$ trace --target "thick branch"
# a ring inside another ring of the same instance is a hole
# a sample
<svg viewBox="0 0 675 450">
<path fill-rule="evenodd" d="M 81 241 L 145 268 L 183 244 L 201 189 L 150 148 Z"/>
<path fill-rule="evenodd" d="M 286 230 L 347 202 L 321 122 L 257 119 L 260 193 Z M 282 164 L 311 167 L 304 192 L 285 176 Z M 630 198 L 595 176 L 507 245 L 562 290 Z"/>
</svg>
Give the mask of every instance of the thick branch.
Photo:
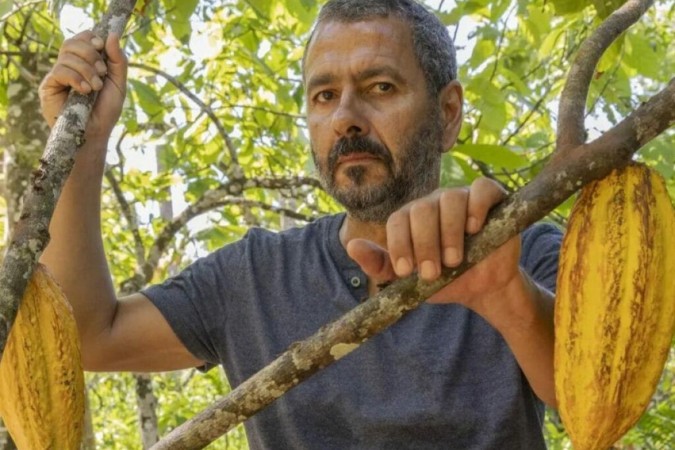
<svg viewBox="0 0 675 450">
<path fill-rule="evenodd" d="M 558 118 L 557 150 L 571 149 L 585 142 L 585 130 L 584 121 L 586 100 L 592 79 L 598 62 L 605 51 L 613 41 L 640 18 L 653 3 L 653 0 L 629 0 L 606 19 L 581 46 L 572 65 L 560 99 Z"/>
<path fill-rule="evenodd" d="M 442 287 L 449 283 L 507 241 L 541 218 L 588 182 L 602 178 L 631 159 L 632 154 L 675 122 L 675 80 L 672 80 L 666 89 L 651 99 L 618 125 L 595 141 L 558 154 L 530 183 L 511 196 L 491 212 L 487 223 L 481 232 L 467 239 L 465 263 L 454 269 L 444 269 L 441 278 L 432 283 L 420 282 L 415 275 L 398 281 L 358 306 L 336 321 L 321 328 L 317 333 L 303 341 L 293 344 L 288 351 L 236 388 L 226 397 L 174 430 L 152 449 L 197 449 L 202 448 L 241 422 L 247 419 L 308 377 L 354 350 L 367 339 L 394 323 Z"/>
<path fill-rule="evenodd" d="M 83 142 L 84 131 L 95 99 L 95 94 L 84 96 L 72 92 L 51 133 L 39 168 L 34 171 L 19 221 L 16 226 L 5 255 L 0 274 L 0 359 L 4 350 L 11 327 L 15 319 L 23 293 L 39 257 L 49 240 L 49 225 L 55 206 L 64 184 L 73 166 L 76 152 Z M 111 4 L 108 12 L 93 31 L 105 39 L 110 31 L 114 31 L 121 35 L 134 8 L 135 0 L 114 0 Z"/>
</svg>

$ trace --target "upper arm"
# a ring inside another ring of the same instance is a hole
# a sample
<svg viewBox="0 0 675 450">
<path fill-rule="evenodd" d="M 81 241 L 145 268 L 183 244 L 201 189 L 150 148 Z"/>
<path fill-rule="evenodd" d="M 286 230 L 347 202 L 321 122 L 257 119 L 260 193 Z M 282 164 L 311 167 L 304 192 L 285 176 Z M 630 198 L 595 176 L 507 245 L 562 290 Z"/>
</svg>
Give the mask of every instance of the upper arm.
<svg viewBox="0 0 675 450">
<path fill-rule="evenodd" d="M 94 342 L 83 346 L 83 362 L 85 370 L 96 371 L 124 371 L 151 372 L 184 369 L 204 365 L 203 361 L 193 355 L 179 339 L 161 312 L 145 295 L 138 293 L 118 300 L 115 314 L 110 326 L 94 338 Z"/>
</svg>

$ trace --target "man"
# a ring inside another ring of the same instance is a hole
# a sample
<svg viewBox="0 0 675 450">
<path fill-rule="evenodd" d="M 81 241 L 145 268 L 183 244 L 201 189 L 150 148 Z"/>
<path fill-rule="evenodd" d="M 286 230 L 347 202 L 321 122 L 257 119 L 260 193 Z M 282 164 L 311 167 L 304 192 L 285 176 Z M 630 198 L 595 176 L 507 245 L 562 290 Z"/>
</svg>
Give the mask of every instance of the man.
<svg viewBox="0 0 675 450">
<path fill-rule="evenodd" d="M 445 27 L 414 0 L 331 0 L 323 7 L 306 50 L 303 68 L 312 153 L 325 189 L 346 207 L 347 213 L 321 219 L 305 227 L 278 234 L 252 229 L 245 238 L 198 261 L 175 278 L 124 299 L 116 300 L 102 248 L 99 226 L 99 194 L 107 142 L 124 99 L 127 62 L 114 35 L 106 42 L 107 68 L 98 53 L 105 44 L 88 31 L 64 43 L 56 64 L 40 88 L 45 117 L 52 125 L 69 89 L 100 92 L 87 135 L 52 222 L 52 241 L 42 258 L 62 284 L 75 310 L 82 340 L 84 364 L 87 370 L 161 371 L 223 363 L 231 383 L 236 386 L 283 352 L 291 343 L 308 336 L 377 291 L 379 283 L 418 272 L 423 280 L 436 280 L 443 265 L 451 267 L 461 263 L 464 234 L 479 231 L 489 209 L 505 196 L 497 184 L 482 178 L 467 189 L 438 189 L 440 156 L 454 145 L 462 122 L 462 90 L 457 80 L 453 45 Z M 560 234 L 551 227 L 535 227 L 520 239 L 515 238 L 394 326 L 295 389 L 246 423 L 251 448 L 295 449 L 400 448 L 487 449 L 544 449 L 541 427 L 544 402 L 555 406 L 552 370 L 552 302 Z"/>
</svg>

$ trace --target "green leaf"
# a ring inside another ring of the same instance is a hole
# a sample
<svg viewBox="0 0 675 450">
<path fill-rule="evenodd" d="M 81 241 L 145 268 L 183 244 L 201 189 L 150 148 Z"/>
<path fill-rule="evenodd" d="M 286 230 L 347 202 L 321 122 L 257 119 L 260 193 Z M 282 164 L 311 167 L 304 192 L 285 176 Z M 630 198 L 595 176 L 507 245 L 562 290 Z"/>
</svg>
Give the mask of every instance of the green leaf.
<svg viewBox="0 0 675 450">
<path fill-rule="evenodd" d="M 4 15 L 12 10 L 12 6 L 13 2 L 12 0 L 0 0 L 0 17 L 1 19 Z"/>
<path fill-rule="evenodd" d="M 583 11 L 589 4 L 586 0 L 553 0 L 552 2 L 554 6 L 556 15 L 564 15 L 576 13 Z"/>
<path fill-rule="evenodd" d="M 626 2 L 626 0 L 592 0 L 593 5 L 597 12 L 599 17 L 603 19 L 607 17 Z"/>
<path fill-rule="evenodd" d="M 271 11 L 271 7 L 273 2 L 270 0 L 246 0 L 246 2 L 253 8 L 256 13 L 263 18 L 269 17 Z"/>
<path fill-rule="evenodd" d="M 474 159 L 503 169 L 516 169 L 527 165 L 527 159 L 524 157 L 505 147 L 497 145 L 479 144 L 464 144 L 453 147 L 453 151 L 461 153 Z"/>
<path fill-rule="evenodd" d="M 650 41 L 646 36 L 636 33 L 631 33 L 626 38 L 626 54 L 623 61 L 630 67 L 636 70 L 640 74 L 652 78 L 658 78 L 660 74 L 660 69 L 661 63 L 656 44 Z"/>
<path fill-rule="evenodd" d="M 478 67 L 488 59 L 493 56 L 495 56 L 496 50 L 495 42 L 492 40 L 487 40 L 483 39 L 478 42 L 475 46 L 471 57 L 469 63 L 473 67 Z"/>
<path fill-rule="evenodd" d="M 129 81 L 132 87 L 132 92 L 135 96 L 138 104 L 149 117 L 152 118 L 162 114 L 163 108 L 161 100 L 153 88 L 142 82 L 131 78 Z"/>
</svg>

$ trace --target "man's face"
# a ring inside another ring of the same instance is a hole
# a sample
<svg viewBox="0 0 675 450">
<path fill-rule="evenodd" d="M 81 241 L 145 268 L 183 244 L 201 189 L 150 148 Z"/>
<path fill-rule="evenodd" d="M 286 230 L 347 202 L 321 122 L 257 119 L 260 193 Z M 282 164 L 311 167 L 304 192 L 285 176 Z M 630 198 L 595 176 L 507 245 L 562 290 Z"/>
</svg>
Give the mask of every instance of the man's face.
<svg viewBox="0 0 675 450">
<path fill-rule="evenodd" d="M 424 75 L 415 57 L 409 27 L 399 20 L 389 18 L 353 23 L 326 22 L 317 29 L 307 51 L 305 62 L 305 74 L 309 129 L 313 155 L 321 180 L 328 193 L 345 206 L 352 216 L 363 221 L 384 223 L 389 215 L 404 204 L 431 191 L 437 186 L 443 131 L 439 104 L 429 97 Z"/>
</svg>

